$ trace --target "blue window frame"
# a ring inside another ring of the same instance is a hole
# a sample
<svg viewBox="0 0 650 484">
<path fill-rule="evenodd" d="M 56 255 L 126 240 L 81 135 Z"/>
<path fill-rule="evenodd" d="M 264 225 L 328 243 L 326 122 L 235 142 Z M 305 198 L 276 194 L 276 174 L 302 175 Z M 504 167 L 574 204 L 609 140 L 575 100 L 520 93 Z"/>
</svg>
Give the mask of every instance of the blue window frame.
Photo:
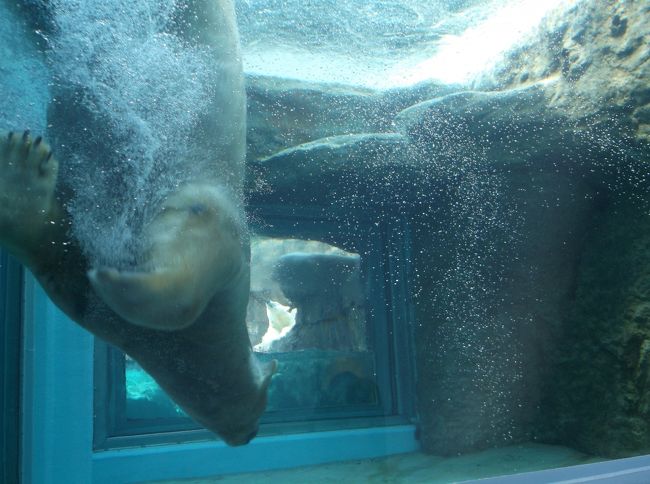
<svg viewBox="0 0 650 484">
<path fill-rule="evenodd" d="M 407 295 L 409 238 L 406 220 L 364 214 L 355 218 L 312 208 L 268 207 L 250 209 L 253 233 L 257 236 L 280 240 L 317 241 L 359 255 L 363 294 L 367 348 L 363 351 L 311 350 L 258 353 L 260 360 L 275 358 L 280 361 L 280 372 L 274 378 L 267 411 L 263 417 L 260 435 L 295 433 L 325 430 L 373 427 L 411 423 L 415 417 L 414 402 L 414 373 L 410 324 L 412 317 Z M 189 441 L 210 437 L 180 411 L 175 406 L 139 368 L 120 351 L 96 339 L 95 346 L 95 416 L 94 449 L 106 449 L 153 443 Z M 304 386 L 304 392 L 314 393 L 324 386 L 325 380 L 330 393 L 309 401 L 297 402 L 286 395 L 286 389 Z M 129 389 L 136 385 L 151 393 L 150 398 L 132 399 Z M 344 394 L 350 389 L 354 395 L 342 401 L 332 401 L 330 397 L 338 391 Z M 311 368 L 311 372 L 300 377 L 305 368 Z M 314 391 L 314 379 L 322 378 L 317 384 Z"/>
<path fill-rule="evenodd" d="M 0 481 L 7 484 L 19 483 L 19 407 L 20 347 L 22 271 L 19 264 L 4 252 L 0 250 L 0 426 L 3 432 L 0 441 Z"/>
<path fill-rule="evenodd" d="M 93 338 L 64 316 L 45 295 L 32 276 L 27 274 L 24 284 L 17 289 L 24 292 L 23 366 L 21 464 L 23 482 L 54 484 L 62 482 L 86 482 L 95 484 L 132 483 L 154 480 L 198 478 L 229 473 L 251 472 L 317 464 L 346 459 L 365 459 L 403 452 L 413 452 L 418 450 L 411 425 L 366 429 L 308 433 L 290 438 L 272 437 L 255 439 L 251 444 L 233 449 L 219 442 L 202 442 L 92 452 L 93 417 L 92 390 L 94 385 L 92 371 Z M 496 478 L 485 482 L 547 482 L 574 479 L 603 482 L 647 482 L 650 477 L 650 455 Z"/>
</svg>

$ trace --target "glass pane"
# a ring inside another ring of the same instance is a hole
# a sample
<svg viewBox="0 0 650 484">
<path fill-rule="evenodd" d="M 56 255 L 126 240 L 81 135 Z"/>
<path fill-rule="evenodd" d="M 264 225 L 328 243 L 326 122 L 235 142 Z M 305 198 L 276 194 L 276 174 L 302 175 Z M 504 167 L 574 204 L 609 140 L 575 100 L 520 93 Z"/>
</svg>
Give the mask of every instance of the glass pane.
<svg viewBox="0 0 650 484">
<path fill-rule="evenodd" d="M 395 461 L 415 463 L 449 481 L 591 462 L 647 453 L 650 448 L 650 293 L 648 288 L 650 233 L 650 111 L 647 3 L 577 1 L 479 1 L 309 2 L 285 1 L 271 9 L 271 1 L 258 0 L 239 4 L 246 69 L 254 75 L 249 77 L 249 165 L 253 174 L 252 201 L 324 206 L 323 210 L 372 213 L 389 224 L 393 214 L 406 214 L 413 254 L 405 256 L 414 305 L 418 422 L 422 455 Z"/>
<path fill-rule="evenodd" d="M 151 420 L 154 427 L 156 426 L 156 420 L 183 417 L 187 418 L 184 412 L 163 392 L 155 381 L 131 358 L 125 355 L 126 408 L 126 420 Z"/>
<path fill-rule="evenodd" d="M 342 250 L 322 242 L 292 239 L 281 239 L 256 237 L 252 240 L 251 277 L 251 296 L 248 309 L 247 323 L 255 351 L 267 353 L 276 353 L 311 349 L 365 351 L 367 346 L 365 299 L 360 270 L 360 256 Z"/>
<path fill-rule="evenodd" d="M 366 329 L 365 297 L 360 268 L 360 256 L 317 241 L 255 237 L 252 244 L 251 279 L 251 296 L 248 309 L 247 323 L 255 351 L 273 355 L 280 363 L 280 370 L 269 396 L 269 410 L 318 408 L 376 404 L 378 395 L 376 389 L 374 355 L 369 349 L 369 339 Z"/>
<path fill-rule="evenodd" d="M 246 320 L 241 306 L 237 323 L 246 324 L 260 361 L 279 360 L 279 372 L 272 378 L 265 427 L 271 431 L 363 420 L 363 425 L 403 425 L 414 453 L 370 467 L 386 480 L 408 480 L 407 472 L 417 467 L 449 481 L 633 456 L 650 452 L 650 13 L 649 1 L 555 0 L 83 0 L 0 2 L 0 244 L 28 265 L 62 309 L 85 328 L 133 354 L 184 388 L 185 355 L 206 355 L 189 350 L 171 360 L 160 350 L 168 336 L 143 324 L 185 306 L 172 304 L 187 275 L 183 262 L 168 286 L 164 267 L 182 251 L 208 251 L 195 265 L 202 270 L 211 248 L 191 237 L 205 228 L 203 217 L 242 209 L 232 226 L 254 225 L 256 211 L 268 210 L 284 222 L 252 238 L 253 285 L 223 304 L 251 299 Z M 119 356 L 114 369 L 97 362 L 98 409 L 109 408 L 109 425 L 133 424 L 134 433 L 196 428 L 132 359 Z M 43 384 L 24 381 L 25 394 L 49 405 L 47 392 L 71 376 L 46 369 Z M 218 192 L 228 201 L 226 210 L 206 211 L 200 195 Z M 48 457 L 54 435 L 44 435 L 34 462 L 67 464 Z M 46 361 L 76 357 L 63 345 L 47 349 Z M 64 423 L 66 416 L 38 408 L 35 417 Z M 158 223 L 175 212 L 178 195 L 184 222 Z M 162 261 L 148 259 L 172 239 Z M 201 326 L 190 344 L 202 348 Z M 215 369 L 202 359 L 191 370 Z M 171 286 L 168 297 L 148 298 Z M 9 298 L 20 308 L 19 293 Z"/>
<path fill-rule="evenodd" d="M 3 436 L 0 440 L 0 483 L 19 483 L 19 460 L 20 438 L 19 418 L 20 400 L 21 328 L 21 269 L 18 263 L 0 249 L 0 427 L 3 431 Z"/>
<path fill-rule="evenodd" d="M 255 236 L 251 244 L 251 290 L 246 321 L 253 348 L 262 361 L 279 360 L 279 369 L 269 393 L 268 410 L 274 416 L 273 421 L 288 421 L 303 418 L 313 419 L 327 416 L 346 417 L 356 408 L 355 417 L 361 411 L 371 415 L 379 403 L 379 393 L 377 387 L 375 354 L 371 347 L 371 338 L 367 330 L 365 292 L 361 271 L 361 256 L 319 241 Z M 156 383 L 127 355 L 125 368 L 126 388 L 126 420 L 179 417 L 185 414 L 160 390 Z M 295 410 L 311 414 L 307 418 Z"/>
</svg>

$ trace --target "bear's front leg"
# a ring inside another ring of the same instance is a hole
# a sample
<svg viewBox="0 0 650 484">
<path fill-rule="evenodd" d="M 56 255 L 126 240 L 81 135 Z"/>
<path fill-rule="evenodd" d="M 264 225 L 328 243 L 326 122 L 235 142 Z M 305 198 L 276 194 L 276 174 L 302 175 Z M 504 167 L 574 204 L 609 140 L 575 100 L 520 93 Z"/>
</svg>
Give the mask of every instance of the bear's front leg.
<svg viewBox="0 0 650 484">
<path fill-rule="evenodd" d="M 68 235 L 69 218 L 56 197 L 55 190 L 59 166 L 48 145 L 40 137 L 32 138 L 27 130 L 22 133 L 10 133 L 0 134 L 0 247 L 5 248 L 16 257 L 34 274 L 50 297 L 71 318 L 79 322 L 84 309 L 88 287 L 85 259 L 79 247 Z"/>
<path fill-rule="evenodd" d="M 59 165 L 52 155 L 50 148 L 40 137 L 32 138 L 28 131 L 19 134 L 11 132 L 0 136 L 0 245 L 6 248 L 24 262 L 28 264 L 34 256 L 34 251 L 38 250 L 45 242 L 46 234 L 51 231 L 51 225 L 59 223 L 60 213 L 54 194 Z"/>
</svg>

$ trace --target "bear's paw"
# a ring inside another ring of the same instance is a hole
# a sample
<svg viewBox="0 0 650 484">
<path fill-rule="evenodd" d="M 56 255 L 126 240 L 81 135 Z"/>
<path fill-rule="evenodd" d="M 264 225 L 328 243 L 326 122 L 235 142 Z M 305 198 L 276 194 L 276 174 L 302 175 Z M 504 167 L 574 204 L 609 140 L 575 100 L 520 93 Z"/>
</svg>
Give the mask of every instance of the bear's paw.
<svg viewBox="0 0 650 484">
<path fill-rule="evenodd" d="M 54 193 L 58 171 L 58 164 L 48 144 L 40 137 L 32 138 L 28 130 L 20 134 L 11 132 L 0 136 L 0 244 L 18 247 L 36 242 L 38 238 L 52 218 L 55 201 Z"/>
</svg>

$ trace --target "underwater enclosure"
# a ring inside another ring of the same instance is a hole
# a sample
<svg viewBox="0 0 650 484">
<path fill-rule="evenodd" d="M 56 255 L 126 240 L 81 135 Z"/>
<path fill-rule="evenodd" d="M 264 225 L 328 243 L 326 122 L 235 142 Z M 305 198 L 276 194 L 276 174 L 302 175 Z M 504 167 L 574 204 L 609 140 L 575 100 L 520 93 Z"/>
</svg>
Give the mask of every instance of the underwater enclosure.
<svg viewBox="0 0 650 484">
<path fill-rule="evenodd" d="M 230 1 L 25 0 L 0 2 L 0 302 L 2 483 L 345 482 L 552 482 L 575 479 L 627 482 L 650 482 L 650 6 L 645 1 L 535 0 L 235 0 L 237 34 L 218 16 L 230 14 Z M 58 179 L 51 195 L 67 215 L 44 223 L 63 228 L 43 244 L 34 243 L 33 217 L 23 207 L 48 190 L 41 185 L 23 187 L 20 139 L 27 152 L 52 147 L 36 165 L 42 179 L 50 175 L 52 153 L 58 162 Z M 201 308 L 210 320 L 193 333 L 192 325 L 141 330 L 139 317 L 151 310 L 161 319 L 186 311 L 181 295 L 197 293 L 233 272 L 245 282 L 221 286 Z M 105 290 L 123 275 L 163 274 L 146 288 L 172 288 L 151 304 L 138 282 Z M 225 269 L 212 260 L 211 253 L 246 259 L 244 270 Z M 203 234 L 216 212 L 220 230 Z M 204 420 L 203 404 L 224 418 Z M 234 249 L 220 235 L 231 231 L 238 236 Z M 164 279 L 180 266 L 182 278 Z M 207 201 L 216 190 L 216 209 Z"/>
</svg>

